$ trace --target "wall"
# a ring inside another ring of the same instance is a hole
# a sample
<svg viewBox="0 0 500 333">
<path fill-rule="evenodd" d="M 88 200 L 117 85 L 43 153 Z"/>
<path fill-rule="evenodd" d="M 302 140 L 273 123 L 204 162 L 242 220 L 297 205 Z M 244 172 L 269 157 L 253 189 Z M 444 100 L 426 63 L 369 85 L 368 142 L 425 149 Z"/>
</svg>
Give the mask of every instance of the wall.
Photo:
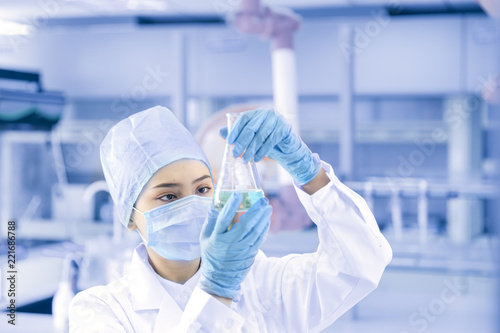
<svg viewBox="0 0 500 333">
<path fill-rule="evenodd" d="M 176 28 L 169 26 L 144 27 L 117 26 L 56 28 L 43 30 L 22 44 L 17 52 L 8 52 L 10 40 L 3 38 L 0 42 L 0 67 L 38 70 L 42 73 L 44 86 L 48 89 L 65 91 L 70 99 L 69 116 L 80 120 L 119 119 L 126 114 L 157 104 L 170 105 L 178 78 L 178 45 L 175 41 L 180 32 L 186 37 L 186 72 L 187 95 L 192 99 L 209 99 L 270 100 L 272 93 L 271 63 L 268 44 L 256 37 L 242 36 L 224 26 L 199 26 Z M 429 136 L 432 130 L 443 125 L 442 99 L 446 96 L 460 94 L 475 94 L 487 78 L 499 72 L 498 24 L 482 16 L 463 16 L 381 17 L 376 13 L 369 17 L 356 18 L 350 21 L 358 35 L 355 41 L 355 74 L 354 81 L 356 118 L 358 123 L 357 143 L 355 152 L 356 176 L 360 179 L 393 171 L 419 147 L 416 142 Z M 346 23 L 346 19 L 305 20 L 296 37 L 296 49 L 301 124 L 304 140 L 327 161 L 338 167 L 338 94 L 343 83 L 339 75 L 344 55 L 337 36 L 339 25 Z M 442 179 L 446 178 L 447 156 L 446 142 L 437 142 L 435 151 L 413 172 L 411 176 Z M 91 170 L 95 176 L 101 170 Z"/>
<path fill-rule="evenodd" d="M 350 20 L 359 36 L 355 39 L 355 90 L 357 94 L 450 94 L 474 91 L 482 77 L 499 70 L 495 61 L 500 56 L 496 44 L 498 24 L 481 16 L 435 16 L 383 18 L 375 16 Z M 66 91 L 70 97 L 89 97 L 129 95 L 133 87 L 141 84 L 149 68 L 173 74 L 175 64 L 173 36 L 178 29 L 159 26 L 155 27 L 103 26 L 104 27 L 55 28 L 42 30 L 24 44 L 18 45 L 18 52 L 8 52 L 9 40 L 4 37 L 0 42 L 0 63 L 1 67 L 41 70 L 46 88 Z M 270 95 L 272 87 L 270 72 L 271 66 L 268 44 L 253 36 L 241 36 L 224 26 L 184 28 L 187 41 L 188 93 L 196 95 Z M 342 83 L 338 74 L 342 61 L 342 45 L 338 44 L 337 32 L 339 25 L 345 23 L 345 19 L 319 19 L 314 21 L 306 20 L 296 37 L 299 93 L 304 94 L 337 94 Z M 154 95 L 170 95 L 174 77 L 165 78 L 154 91 Z"/>
</svg>

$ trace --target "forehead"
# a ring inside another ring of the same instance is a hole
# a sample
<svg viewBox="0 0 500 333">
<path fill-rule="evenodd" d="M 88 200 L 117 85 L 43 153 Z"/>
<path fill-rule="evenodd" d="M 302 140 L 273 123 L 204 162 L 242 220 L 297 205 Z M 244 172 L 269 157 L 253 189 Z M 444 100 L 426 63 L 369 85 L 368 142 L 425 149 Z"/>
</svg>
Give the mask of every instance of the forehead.
<svg viewBox="0 0 500 333">
<path fill-rule="evenodd" d="M 150 187 L 160 183 L 172 182 L 179 183 L 190 183 L 201 176 L 206 175 L 210 175 L 209 169 L 202 161 L 193 159 L 182 159 L 173 162 L 159 169 L 151 178 L 146 185 L 146 187 Z"/>
</svg>

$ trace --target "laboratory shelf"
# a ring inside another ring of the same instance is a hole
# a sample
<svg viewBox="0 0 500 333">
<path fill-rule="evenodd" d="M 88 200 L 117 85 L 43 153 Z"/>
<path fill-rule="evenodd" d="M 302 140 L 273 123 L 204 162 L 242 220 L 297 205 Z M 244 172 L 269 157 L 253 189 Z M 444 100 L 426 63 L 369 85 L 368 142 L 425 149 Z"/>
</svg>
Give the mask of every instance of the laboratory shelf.
<svg viewBox="0 0 500 333">
<path fill-rule="evenodd" d="M 401 240 L 396 241 L 394 235 L 390 229 L 385 232 L 385 236 L 391 245 L 393 252 L 393 259 L 388 269 L 393 270 L 425 272 L 431 274 L 471 276 L 494 278 L 498 273 L 494 256 L 497 241 L 491 235 L 482 235 L 475 238 L 470 243 L 462 244 L 453 243 L 449 238 L 443 235 L 435 234 L 430 236 L 426 244 L 419 243 L 419 231 L 415 228 L 413 229 L 406 229 Z"/>
<path fill-rule="evenodd" d="M 494 257 L 495 241 L 491 236 L 483 236 L 475 238 L 470 244 L 453 244 L 446 235 L 431 234 L 426 244 L 420 244 L 419 232 L 416 228 L 410 229 L 405 228 L 401 240 L 396 241 L 392 229 L 385 230 L 384 235 L 392 247 L 393 253 L 393 258 L 387 269 L 398 271 L 418 271 L 433 274 L 451 274 L 468 276 L 495 277 L 497 273 Z M 316 227 L 305 230 L 282 231 L 269 235 L 260 248 L 267 256 L 281 257 L 291 253 L 308 253 L 315 252 L 319 244 Z"/>
<path fill-rule="evenodd" d="M 491 278 L 473 277 L 466 277 L 438 274 L 427 274 L 423 272 L 386 270 L 377 288 L 359 303 L 321 333 L 370 333 L 374 332 L 393 333 L 411 333 L 415 332 L 436 333 L 469 333 L 473 332 L 488 333 L 498 332 L 497 325 L 497 307 L 496 280 Z M 426 309 L 428 314 L 427 319 L 423 313 Z M 453 290 L 449 286 L 459 286 Z"/>
</svg>

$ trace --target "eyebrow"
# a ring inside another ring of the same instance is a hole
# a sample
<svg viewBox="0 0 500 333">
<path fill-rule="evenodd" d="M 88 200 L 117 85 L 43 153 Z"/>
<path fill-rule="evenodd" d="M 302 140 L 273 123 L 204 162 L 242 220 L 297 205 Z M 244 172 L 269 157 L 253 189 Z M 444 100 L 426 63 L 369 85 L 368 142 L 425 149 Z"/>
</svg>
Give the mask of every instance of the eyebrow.
<svg viewBox="0 0 500 333">
<path fill-rule="evenodd" d="M 161 188 L 178 187 L 182 185 L 178 183 L 162 183 L 153 187 L 152 189 Z M 201 177 L 196 179 L 192 182 L 194 184 L 203 180 L 207 178 L 210 178 L 210 175 L 205 175 Z"/>
<path fill-rule="evenodd" d="M 210 178 L 210 175 L 205 175 L 199 178 L 194 180 L 192 184 L 194 184 L 208 178 Z"/>
</svg>

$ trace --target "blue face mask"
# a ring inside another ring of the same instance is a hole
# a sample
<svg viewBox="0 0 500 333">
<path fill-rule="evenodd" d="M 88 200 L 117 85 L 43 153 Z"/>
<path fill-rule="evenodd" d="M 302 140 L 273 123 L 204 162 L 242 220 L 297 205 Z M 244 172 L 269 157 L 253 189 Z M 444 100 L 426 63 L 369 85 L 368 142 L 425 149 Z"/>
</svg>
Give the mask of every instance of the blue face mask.
<svg viewBox="0 0 500 333">
<path fill-rule="evenodd" d="M 202 227 L 210 209 L 212 201 L 212 197 L 204 197 L 192 195 L 158 207 L 146 212 L 141 212 L 134 207 L 134 210 L 144 215 L 147 225 L 148 236 L 146 241 L 141 234 L 141 237 L 148 247 L 152 248 L 157 253 L 166 259 L 175 260 L 192 260 L 201 256 L 199 239 Z"/>
</svg>

